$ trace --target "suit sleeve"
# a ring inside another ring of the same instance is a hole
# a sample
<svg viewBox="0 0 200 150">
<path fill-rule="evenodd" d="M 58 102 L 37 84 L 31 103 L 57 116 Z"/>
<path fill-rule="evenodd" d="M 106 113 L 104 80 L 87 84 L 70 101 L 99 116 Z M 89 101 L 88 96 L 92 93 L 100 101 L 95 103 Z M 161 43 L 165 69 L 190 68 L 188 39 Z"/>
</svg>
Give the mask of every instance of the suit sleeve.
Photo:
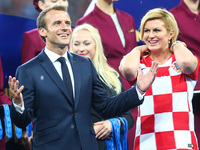
<svg viewBox="0 0 200 150">
<path fill-rule="evenodd" d="M 127 120 L 128 124 L 128 129 L 131 129 L 133 127 L 134 123 L 134 121 L 130 110 L 128 111 L 121 115 L 123 116 L 120 117 L 123 117 Z M 122 86 L 122 92 L 124 92 L 125 91 L 123 85 Z M 119 78 L 121 82 L 122 82 L 121 79 L 122 78 Z M 121 127 L 121 133 L 123 131 Z"/>
<path fill-rule="evenodd" d="M 112 97 L 108 97 L 108 96 L 105 89 L 103 87 L 101 83 L 97 73 L 91 61 L 90 65 L 91 64 L 93 76 L 92 75 L 93 79 L 92 98 L 92 104 L 96 111 L 100 113 L 103 117 L 107 118 L 112 117 L 119 116 L 126 112 L 127 111 L 143 103 L 143 100 L 139 100 L 137 93 L 135 88 L 132 88 L 124 92 L 123 92 L 116 96 Z"/>
</svg>

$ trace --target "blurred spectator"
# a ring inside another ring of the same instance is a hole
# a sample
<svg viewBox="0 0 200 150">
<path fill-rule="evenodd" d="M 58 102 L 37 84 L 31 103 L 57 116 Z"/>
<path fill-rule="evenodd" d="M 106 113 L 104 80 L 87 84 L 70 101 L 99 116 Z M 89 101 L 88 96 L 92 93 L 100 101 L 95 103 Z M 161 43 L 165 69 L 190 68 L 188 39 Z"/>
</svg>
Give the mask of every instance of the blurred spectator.
<svg viewBox="0 0 200 150">
<path fill-rule="evenodd" d="M 41 38 L 38 32 L 38 30 L 36 27 L 35 29 L 25 32 L 23 38 L 21 50 L 21 53 L 22 63 L 24 63 L 31 59 L 40 53 L 45 46 L 45 44 L 44 42 Z M 39 12 L 47 8 L 54 5 L 61 5 L 67 8 L 68 8 L 68 1 L 66 0 L 59 0 L 55 1 L 47 0 L 33 0 L 33 5 L 34 3 L 35 9 Z"/>
<path fill-rule="evenodd" d="M 31 18 L 36 18 L 38 14 L 36 10 L 35 12 L 33 9 L 34 8 L 32 4 L 31 5 L 32 0 L 0 0 L 0 13 L 4 13 L 5 14 L 19 16 Z"/>
<path fill-rule="evenodd" d="M 0 105 L 5 104 L 11 104 L 11 99 L 9 97 L 5 95 L 4 90 L 4 81 L 3 70 L 1 60 L 1 55 L 0 57 Z M 0 141 L 0 150 L 5 150 L 5 135 L 4 137 L 5 133 L 4 132 L 3 137 Z M 2 124 L 3 126 L 3 122 L 1 122 Z M 0 118 L 1 120 L 3 119 L 1 118 Z"/>
<path fill-rule="evenodd" d="M 35 10 L 33 5 L 32 4 L 33 0 L 0 0 L 0 13 L 11 15 L 12 15 L 29 18 L 36 19 L 38 15 L 39 14 L 37 10 Z M 69 4 L 70 4 L 70 8 L 68 10 L 71 17 L 72 25 L 73 26 L 75 26 L 76 21 L 81 17 L 82 17 L 85 12 L 91 1 L 92 0 L 68 0 Z"/>
<path fill-rule="evenodd" d="M 180 32 L 179 36 L 178 37 L 179 40 L 185 42 L 187 46 L 192 52 L 195 55 L 199 58 L 200 58 L 200 10 L 199 12 L 200 7 L 199 0 L 181 0 L 179 5 L 171 9 L 170 11 L 174 16 L 178 24 L 178 25 Z M 199 82 L 197 82 L 197 84 L 195 88 L 195 90 L 200 90 L 200 74 L 198 75 Z"/>
<path fill-rule="evenodd" d="M 170 10 L 170 11 L 174 16 L 178 24 L 178 25 L 180 32 L 179 36 L 178 37 L 179 40 L 185 42 L 188 48 L 195 55 L 200 59 L 200 10 L 200 5 L 199 0 L 181 0 L 178 6 L 175 7 Z M 196 85 L 194 94 L 193 99 L 193 110 L 195 118 L 195 129 L 198 141 L 198 145 L 200 145 L 200 71 L 198 75 L 198 80 Z"/>
<path fill-rule="evenodd" d="M 78 20 L 76 25 L 79 25 L 85 23 L 91 24 L 93 26 L 98 29 L 101 36 L 104 49 L 104 52 L 108 62 L 108 64 L 120 73 L 118 68 L 121 60 L 125 54 L 126 55 L 129 52 L 136 46 L 137 46 L 135 30 L 135 23 L 133 17 L 129 14 L 125 12 L 118 10 L 113 6 L 113 2 L 117 1 L 119 0 L 97 0 L 94 10 L 87 15 Z M 120 74 L 125 90 L 126 90 L 130 87 L 129 83 L 125 80 L 123 76 Z"/>
<path fill-rule="evenodd" d="M 11 104 L 11 101 L 10 97 L 6 96 L 4 92 L 4 82 L 3 69 L 1 59 L 1 55 L 0 57 L 0 105 L 5 104 Z"/>
</svg>

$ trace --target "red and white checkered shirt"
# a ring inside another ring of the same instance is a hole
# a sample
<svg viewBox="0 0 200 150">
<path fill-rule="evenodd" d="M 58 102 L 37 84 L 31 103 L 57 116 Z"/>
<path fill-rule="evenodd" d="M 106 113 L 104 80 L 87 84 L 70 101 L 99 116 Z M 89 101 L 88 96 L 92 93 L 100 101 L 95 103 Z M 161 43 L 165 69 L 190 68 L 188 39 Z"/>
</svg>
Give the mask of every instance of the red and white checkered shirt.
<svg viewBox="0 0 200 150">
<path fill-rule="evenodd" d="M 147 91 L 144 99 L 144 103 L 138 107 L 138 115 L 136 127 L 136 137 L 135 141 L 134 150 L 182 150 L 191 149 L 198 150 L 197 139 L 194 130 L 194 118 L 192 108 L 192 104 L 193 90 L 195 86 L 199 68 L 199 64 L 195 72 L 189 75 L 183 74 L 177 63 L 173 54 L 163 65 L 159 65 L 158 72 L 155 80 L 152 85 Z M 152 63 L 152 59 L 148 56 L 148 57 L 142 59 L 140 64 L 143 74 L 149 71 Z"/>
</svg>

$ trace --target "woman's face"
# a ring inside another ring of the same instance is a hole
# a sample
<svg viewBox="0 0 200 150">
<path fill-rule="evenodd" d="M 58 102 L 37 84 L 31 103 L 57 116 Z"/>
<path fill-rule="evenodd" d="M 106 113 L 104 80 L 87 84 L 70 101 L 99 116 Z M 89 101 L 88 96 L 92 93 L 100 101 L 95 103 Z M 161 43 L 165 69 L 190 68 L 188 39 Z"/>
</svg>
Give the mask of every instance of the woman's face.
<svg viewBox="0 0 200 150">
<path fill-rule="evenodd" d="M 72 45 L 71 45 L 74 52 L 75 53 L 80 55 L 83 56 L 90 58 L 92 61 L 95 54 L 96 49 L 96 45 L 95 41 L 92 36 L 90 32 L 91 31 L 85 30 L 81 30 L 77 32 L 76 32 L 74 36 Z"/>
<path fill-rule="evenodd" d="M 66 7 L 67 9 L 69 5 L 68 0 L 44 0 L 44 4 L 42 1 L 38 1 L 41 3 L 38 3 L 39 6 L 41 10 L 43 10 L 49 7 L 56 5 L 60 5 Z"/>
<path fill-rule="evenodd" d="M 172 38 L 173 34 L 173 32 L 167 32 L 167 30 L 163 21 L 159 19 L 154 19 L 156 20 L 151 20 L 147 21 L 144 27 L 144 33 L 143 37 L 144 41 L 146 44 L 149 50 L 153 51 L 156 50 L 163 50 L 168 49 L 169 40 Z"/>
</svg>

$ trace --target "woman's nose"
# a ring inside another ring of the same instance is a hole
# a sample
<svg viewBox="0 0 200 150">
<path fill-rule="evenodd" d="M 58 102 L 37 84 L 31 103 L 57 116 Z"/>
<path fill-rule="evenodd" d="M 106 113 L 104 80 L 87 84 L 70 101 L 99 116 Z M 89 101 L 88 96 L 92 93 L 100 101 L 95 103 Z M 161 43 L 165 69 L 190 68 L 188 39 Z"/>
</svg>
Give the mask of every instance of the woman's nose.
<svg viewBox="0 0 200 150">
<path fill-rule="evenodd" d="M 85 50 L 83 45 L 81 44 L 79 47 L 79 51 L 83 52 Z"/>
<path fill-rule="evenodd" d="M 149 37 L 154 37 L 155 36 L 153 32 L 151 30 L 149 33 Z"/>
</svg>

